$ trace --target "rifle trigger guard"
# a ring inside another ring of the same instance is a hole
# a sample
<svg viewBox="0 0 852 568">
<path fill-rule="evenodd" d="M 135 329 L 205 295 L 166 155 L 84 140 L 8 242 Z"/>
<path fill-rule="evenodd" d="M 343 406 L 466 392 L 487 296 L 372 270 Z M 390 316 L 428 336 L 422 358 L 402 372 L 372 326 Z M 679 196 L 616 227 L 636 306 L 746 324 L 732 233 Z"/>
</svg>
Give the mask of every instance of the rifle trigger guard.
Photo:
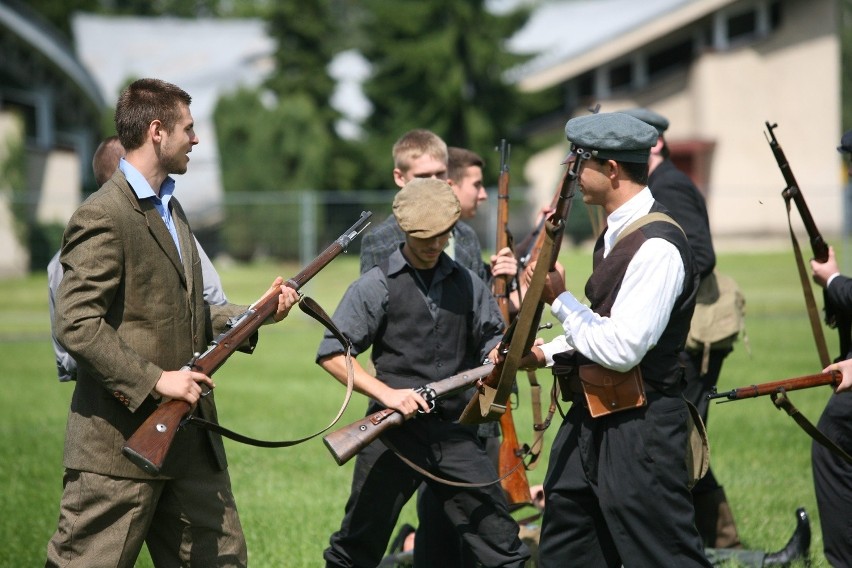
<svg viewBox="0 0 852 568">
<path fill-rule="evenodd" d="M 437 394 L 432 388 L 428 387 L 421 387 L 415 390 L 415 392 L 418 392 L 424 399 L 428 404 L 429 408 L 428 413 L 435 409 L 436 404 Z M 421 409 L 418 409 L 418 413 L 422 414 L 426 414 L 428 412 Z"/>
</svg>

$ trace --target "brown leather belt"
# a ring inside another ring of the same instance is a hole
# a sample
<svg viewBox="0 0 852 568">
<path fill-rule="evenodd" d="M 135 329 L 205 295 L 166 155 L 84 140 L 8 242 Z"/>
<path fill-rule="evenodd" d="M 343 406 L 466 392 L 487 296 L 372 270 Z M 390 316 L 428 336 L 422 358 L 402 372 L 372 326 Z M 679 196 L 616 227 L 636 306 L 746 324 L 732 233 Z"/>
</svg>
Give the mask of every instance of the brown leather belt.
<svg viewBox="0 0 852 568">
<path fill-rule="evenodd" d="M 562 393 L 584 394 L 582 383 L 577 373 L 553 374 L 559 383 L 560 387 Z M 645 380 L 644 387 L 647 392 L 659 392 Z"/>
</svg>

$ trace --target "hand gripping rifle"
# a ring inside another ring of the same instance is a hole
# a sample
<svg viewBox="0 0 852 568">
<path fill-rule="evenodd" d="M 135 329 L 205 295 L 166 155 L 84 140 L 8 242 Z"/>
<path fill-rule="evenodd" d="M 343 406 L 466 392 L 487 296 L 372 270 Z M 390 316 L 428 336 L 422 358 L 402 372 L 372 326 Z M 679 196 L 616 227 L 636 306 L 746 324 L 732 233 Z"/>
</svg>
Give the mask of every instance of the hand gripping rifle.
<svg viewBox="0 0 852 568">
<path fill-rule="evenodd" d="M 826 385 L 836 388 L 842 381 L 842 373 L 838 370 L 833 370 L 828 372 L 785 379 L 776 381 L 741 387 L 720 393 L 715 390 L 708 395 L 708 399 L 726 399 L 717 402 L 727 402 L 768 395 L 772 398 L 774 405 L 780 410 L 784 410 L 807 434 L 834 454 L 848 463 L 852 465 L 852 457 L 811 423 L 792 403 L 786 395 L 787 391 L 804 389 Z"/>
<path fill-rule="evenodd" d="M 496 419 L 506 411 L 506 403 L 510 394 L 521 359 L 532 347 L 543 310 L 541 299 L 547 273 L 554 269 L 563 237 L 566 222 L 577 186 L 582 163 L 592 156 L 590 152 L 575 147 L 576 159 L 566 170 L 554 211 L 545 223 L 545 238 L 528 288 L 517 316 L 506 330 L 498 348 L 505 356 L 502 362 L 497 364 L 491 374 L 477 385 L 477 391 L 470 401 L 459 419 L 460 423 L 475 424 Z"/>
<path fill-rule="evenodd" d="M 518 460 L 522 461 L 529 450 L 520 446 L 510 406 L 506 405 L 506 412 L 499 417 L 502 437 L 498 455 L 498 473 L 501 478 L 501 485 L 505 492 L 510 505 L 531 504 L 531 494 L 525 467 L 518 467 Z M 513 247 L 512 236 L 508 226 L 509 212 L 509 163 L 510 145 L 503 138 L 500 145 L 500 173 L 498 181 L 496 250 L 499 251 L 506 247 Z M 492 290 L 505 323 L 511 322 L 509 296 L 508 275 L 494 277 L 492 284 Z"/>
<path fill-rule="evenodd" d="M 174 399 L 163 403 L 154 411 L 127 441 L 122 449 L 122 453 L 137 466 L 152 475 L 159 473 L 178 430 L 190 421 L 193 406 L 185 401 Z M 266 319 L 277 311 L 279 291 L 272 290 L 229 323 L 229 329 L 219 335 L 203 354 L 194 356 L 182 369 L 194 370 L 210 376 L 225 363 L 241 344 L 253 335 Z M 372 213 L 364 210 L 358 221 L 330 245 L 294 277 L 283 284 L 297 291 L 341 253 L 368 224 Z M 277 443 L 273 442 L 264 444 L 268 447 L 291 445 L 287 442 Z M 212 428 L 222 433 L 231 432 L 220 428 Z M 250 439 L 237 435 L 243 441 Z M 202 396 L 212 393 L 209 389 Z M 319 320 L 316 314 L 308 313 Z"/>
<path fill-rule="evenodd" d="M 775 137 L 774 130 L 778 126 L 766 121 L 768 143 L 784 178 L 786 186 L 782 193 L 786 205 L 789 230 L 793 246 L 807 310 L 820 361 L 823 367 L 827 367 L 830 361 L 824 335 L 817 313 L 816 304 L 808 275 L 806 271 L 800 248 L 792 227 L 790 216 L 790 200 L 794 202 L 807 232 L 809 237 L 814 259 L 821 263 L 827 262 L 829 254 L 828 247 L 818 230 L 782 148 Z M 826 322 L 833 326 L 836 322 L 834 311 L 830 306 L 826 305 Z"/>
<path fill-rule="evenodd" d="M 385 408 L 369 415 L 351 424 L 324 436 L 323 441 L 338 465 L 342 465 L 387 430 L 401 425 L 406 421 L 406 417 L 395 409 Z M 490 363 L 428 384 L 416 390 L 434 409 L 434 401 L 464 391 L 490 373 L 495 365 Z"/>
</svg>

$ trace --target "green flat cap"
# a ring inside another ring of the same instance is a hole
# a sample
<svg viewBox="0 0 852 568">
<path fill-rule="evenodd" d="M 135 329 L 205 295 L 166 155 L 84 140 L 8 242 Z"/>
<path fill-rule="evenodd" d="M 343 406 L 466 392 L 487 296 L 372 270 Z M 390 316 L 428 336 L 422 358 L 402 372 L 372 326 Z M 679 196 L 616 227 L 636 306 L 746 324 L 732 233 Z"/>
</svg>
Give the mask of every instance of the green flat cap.
<svg viewBox="0 0 852 568">
<path fill-rule="evenodd" d="M 623 162 L 643 163 L 648 161 L 650 150 L 658 141 L 658 133 L 656 128 L 632 116 L 622 113 L 599 113 L 569 119 L 565 127 L 566 137 L 577 148 L 593 152 L 594 156 L 605 160 L 610 159 Z"/>
<path fill-rule="evenodd" d="M 632 116 L 641 120 L 657 129 L 659 135 L 661 135 L 669 128 L 669 120 L 665 117 L 656 112 L 646 108 L 637 107 L 632 109 L 617 111 Z"/>
<path fill-rule="evenodd" d="M 461 206 L 448 182 L 432 178 L 414 178 L 406 184 L 396 195 L 393 204 L 393 213 L 399 225 L 405 233 L 417 238 L 431 238 L 442 234 L 450 230 L 455 224 L 461 214 Z"/>
</svg>

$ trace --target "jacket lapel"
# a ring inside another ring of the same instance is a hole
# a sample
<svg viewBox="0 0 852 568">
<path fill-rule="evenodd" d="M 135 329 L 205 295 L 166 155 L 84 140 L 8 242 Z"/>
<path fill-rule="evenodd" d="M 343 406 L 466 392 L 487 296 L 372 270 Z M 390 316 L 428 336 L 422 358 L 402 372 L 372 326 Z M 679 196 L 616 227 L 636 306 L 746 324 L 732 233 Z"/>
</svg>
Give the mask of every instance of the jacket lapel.
<svg viewBox="0 0 852 568">
<path fill-rule="evenodd" d="M 178 251 L 170 234 L 156 208 L 149 199 L 139 200 L 121 171 L 117 170 L 113 178 L 128 199 L 136 211 L 143 215 L 149 231 L 155 241 L 180 275 L 182 282 L 186 285 L 186 272 L 182 264 Z"/>
<path fill-rule="evenodd" d="M 196 261 L 195 244 L 187 219 L 178 201 L 174 197 L 170 200 L 172 219 L 178 235 L 178 239 L 182 253 L 183 270 L 187 284 L 187 290 L 190 295 L 194 290 L 194 274 L 193 266 Z"/>
</svg>

